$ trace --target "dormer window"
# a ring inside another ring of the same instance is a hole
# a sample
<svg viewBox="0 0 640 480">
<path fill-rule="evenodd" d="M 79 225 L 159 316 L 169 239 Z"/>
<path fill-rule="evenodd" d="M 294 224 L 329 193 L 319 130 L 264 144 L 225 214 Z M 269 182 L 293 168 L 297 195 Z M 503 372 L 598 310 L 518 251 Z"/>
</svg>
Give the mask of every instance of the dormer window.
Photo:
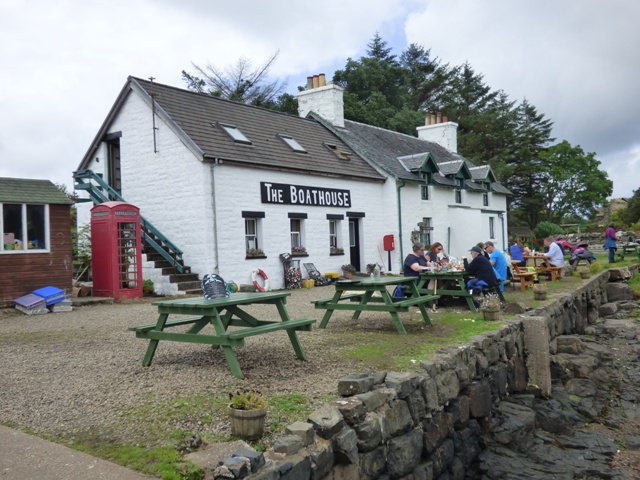
<svg viewBox="0 0 640 480">
<path fill-rule="evenodd" d="M 331 151 L 340 159 L 345 160 L 350 160 L 350 158 L 351 154 L 340 149 L 337 145 L 325 143 L 324 145 Z"/>
<path fill-rule="evenodd" d="M 294 151 L 300 153 L 307 153 L 306 149 L 303 148 L 293 137 L 279 134 L 278 133 L 278 137 L 285 143 Z"/>
<path fill-rule="evenodd" d="M 234 141 L 234 142 L 239 143 L 251 145 L 253 143 L 234 125 L 218 123 L 219 127 L 223 129 Z"/>
</svg>

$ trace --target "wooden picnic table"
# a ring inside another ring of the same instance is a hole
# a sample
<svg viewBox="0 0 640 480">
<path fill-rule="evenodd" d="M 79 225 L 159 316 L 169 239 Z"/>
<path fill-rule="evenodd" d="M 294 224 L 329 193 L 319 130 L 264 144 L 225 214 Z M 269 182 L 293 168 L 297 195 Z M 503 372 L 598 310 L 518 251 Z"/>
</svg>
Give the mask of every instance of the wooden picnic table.
<svg viewBox="0 0 640 480">
<path fill-rule="evenodd" d="M 640 244 L 636 243 L 621 243 L 618 248 L 622 251 L 617 253 L 621 260 L 624 260 L 625 254 L 637 254 L 640 260 Z"/>
<path fill-rule="evenodd" d="M 335 309 L 353 311 L 352 320 L 357 320 L 362 312 L 373 311 L 380 311 L 389 312 L 393 322 L 400 334 L 407 333 L 398 316 L 398 312 L 407 312 L 410 306 L 416 306 L 420 311 L 425 325 L 432 325 L 425 304 L 438 298 L 438 296 L 423 296 L 418 292 L 415 277 L 382 277 L 378 279 L 368 277 L 361 279 L 339 281 L 335 283 L 335 294 L 330 298 L 313 301 L 316 309 L 327 309 L 318 328 L 325 328 Z M 402 285 L 407 298 L 393 298 L 386 287 Z"/>
<path fill-rule="evenodd" d="M 149 339 L 149 344 L 143 362 L 143 366 L 150 366 L 160 340 L 208 344 L 215 348 L 221 348 L 233 375 L 241 379 L 245 378 L 232 348 L 244 346 L 244 338 L 280 330 L 286 330 L 296 355 L 300 360 L 306 360 L 296 331 L 310 331 L 315 319 L 290 319 L 285 304 L 290 292 L 264 292 L 262 293 L 236 293 L 231 296 L 207 300 L 202 297 L 159 301 L 151 304 L 157 306 L 159 315 L 156 323 L 129 328 L 135 332 L 137 338 Z M 281 319 L 277 321 L 257 319 L 244 308 L 253 304 L 274 304 Z M 191 325 L 185 332 L 165 331 L 166 328 Z M 208 324 L 213 327 L 215 335 L 200 333 Z M 170 316 L 189 315 L 189 317 L 180 317 L 167 320 Z M 237 330 L 228 331 L 231 326 L 244 328 Z"/>
<path fill-rule="evenodd" d="M 557 281 L 561 280 L 564 267 L 560 266 L 554 266 L 549 263 L 548 259 L 545 255 L 539 254 L 534 255 L 524 255 L 524 259 L 528 262 L 530 259 L 533 263 L 535 268 L 538 275 L 547 275 L 550 281 Z M 538 265 L 538 261 L 542 262 Z"/>
</svg>

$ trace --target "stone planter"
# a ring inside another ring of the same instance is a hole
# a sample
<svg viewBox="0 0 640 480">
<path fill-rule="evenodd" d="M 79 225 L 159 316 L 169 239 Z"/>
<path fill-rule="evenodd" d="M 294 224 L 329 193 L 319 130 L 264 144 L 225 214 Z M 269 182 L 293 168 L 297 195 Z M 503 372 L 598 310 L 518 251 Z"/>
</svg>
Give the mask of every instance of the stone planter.
<svg viewBox="0 0 640 480">
<path fill-rule="evenodd" d="M 534 290 L 534 299 L 537 300 L 546 300 L 547 298 L 547 292 L 537 291 Z"/>
<path fill-rule="evenodd" d="M 231 422 L 231 428 L 232 436 L 253 440 L 260 438 L 263 435 L 265 420 L 267 412 L 267 407 L 256 410 L 240 410 L 229 407 L 229 414 Z"/>
<path fill-rule="evenodd" d="M 579 272 L 581 279 L 587 279 L 591 277 L 591 275 L 590 271 L 586 270 L 582 271 L 579 271 Z"/>
<path fill-rule="evenodd" d="M 493 309 L 483 309 L 481 310 L 485 321 L 496 321 L 501 319 L 501 312 L 500 308 L 497 308 Z"/>
</svg>

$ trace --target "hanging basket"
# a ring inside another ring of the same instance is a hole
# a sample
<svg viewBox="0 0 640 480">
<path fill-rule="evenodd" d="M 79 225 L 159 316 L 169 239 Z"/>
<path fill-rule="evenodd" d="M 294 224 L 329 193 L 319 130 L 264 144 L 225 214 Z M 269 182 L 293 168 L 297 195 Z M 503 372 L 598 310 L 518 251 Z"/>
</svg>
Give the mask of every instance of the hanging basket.
<svg viewBox="0 0 640 480">
<path fill-rule="evenodd" d="M 264 432 L 264 427 L 267 411 L 267 407 L 256 410 L 240 410 L 229 407 L 229 414 L 231 422 L 231 430 L 232 436 L 252 440 L 260 438 Z"/>
</svg>

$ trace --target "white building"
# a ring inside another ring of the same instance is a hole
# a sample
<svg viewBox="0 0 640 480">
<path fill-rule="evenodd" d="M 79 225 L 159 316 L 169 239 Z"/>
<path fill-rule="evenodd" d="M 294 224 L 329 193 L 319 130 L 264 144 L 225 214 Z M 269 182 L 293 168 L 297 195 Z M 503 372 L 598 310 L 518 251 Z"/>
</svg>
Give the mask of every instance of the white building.
<svg viewBox="0 0 640 480">
<path fill-rule="evenodd" d="M 120 198 L 139 207 L 151 241 L 160 244 L 178 264 L 200 276 L 217 271 L 225 280 L 251 284 L 251 272 L 261 268 L 269 277 L 271 288 L 284 288 L 283 268 L 279 253 L 294 253 L 303 263 L 312 262 L 321 272 L 336 271 L 349 262 L 362 271 L 371 262 L 398 273 L 404 255 L 409 251 L 413 239 L 441 241 L 452 255 L 460 255 L 477 242 L 492 238 L 498 246 L 505 247 L 507 189 L 496 183 L 489 167 L 478 167 L 435 143 L 342 119 L 342 89 L 331 84 L 300 93 L 300 118 L 130 77 L 122 90 L 76 172 L 76 189 L 85 190 L 94 202 Z M 159 270 L 145 269 L 144 276 L 155 281 L 157 293 L 180 294 L 176 286 L 163 281 Z M 448 123 L 419 128 L 419 135 L 448 128 L 455 136 L 455 124 Z M 396 249 L 390 255 L 383 250 L 382 238 L 394 234 Z M 79 224 L 89 223 L 89 203 L 78 208 Z M 99 177 L 114 191 L 101 187 Z M 378 143 L 393 145 L 383 149 Z"/>
</svg>

